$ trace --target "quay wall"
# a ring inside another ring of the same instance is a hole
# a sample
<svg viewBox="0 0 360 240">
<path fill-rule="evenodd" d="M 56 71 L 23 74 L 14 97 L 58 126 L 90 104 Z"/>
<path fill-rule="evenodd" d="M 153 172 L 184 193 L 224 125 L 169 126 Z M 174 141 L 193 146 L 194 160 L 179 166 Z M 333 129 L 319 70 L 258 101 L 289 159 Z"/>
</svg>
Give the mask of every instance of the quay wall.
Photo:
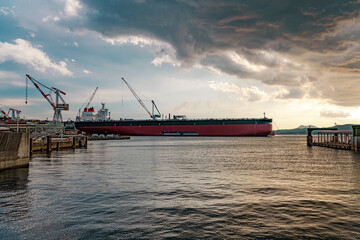
<svg viewBox="0 0 360 240">
<path fill-rule="evenodd" d="M 21 167 L 26 167 L 29 165 L 30 151 L 30 136 L 28 132 L 0 132 L 0 171 L 2 170 Z"/>
</svg>

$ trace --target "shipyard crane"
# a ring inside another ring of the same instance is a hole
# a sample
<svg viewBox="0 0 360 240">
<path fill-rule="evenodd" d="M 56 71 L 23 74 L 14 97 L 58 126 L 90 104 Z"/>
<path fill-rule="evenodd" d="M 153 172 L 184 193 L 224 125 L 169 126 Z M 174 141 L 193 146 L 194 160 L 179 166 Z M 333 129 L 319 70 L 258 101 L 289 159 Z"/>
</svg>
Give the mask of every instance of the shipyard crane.
<svg viewBox="0 0 360 240">
<path fill-rule="evenodd" d="M 16 121 L 16 120 L 20 119 L 20 115 L 21 111 L 13 108 L 9 108 L 8 115 L 9 116 L 10 116 L 9 114 L 11 111 L 11 119 L 12 121 Z"/>
<path fill-rule="evenodd" d="M 140 104 L 147 112 L 153 120 L 161 116 L 161 115 L 154 101 L 152 100 L 151 99 L 152 107 L 152 113 L 150 113 L 150 112 L 145 105 L 138 95 L 136 93 L 134 90 L 124 78 L 122 78 L 122 79 L 128 87 L 129 89 Z M 155 108 L 158 114 L 154 114 L 154 112 Z"/>
<path fill-rule="evenodd" d="M 15 121 L 19 119 L 20 119 L 20 115 L 21 111 L 7 106 L 1 104 L 2 107 L 3 105 L 3 107 L 8 109 L 8 111 L 6 114 L 5 111 L 0 108 L 0 112 L 4 115 L 4 117 L 10 120 Z"/>
<path fill-rule="evenodd" d="M 80 119 L 80 115 L 82 107 L 85 105 L 84 110 L 84 112 L 88 111 L 88 108 L 94 97 L 98 89 L 98 87 L 96 87 L 96 88 L 92 94 L 89 98 L 90 99 L 87 99 L 85 103 L 79 108 L 78 115 L 76 118 L 76 119 Z"/>
<path fill-rule="evenodd" d="M 11 120 L 11 119 L 6 113 L 3 109 L 0 108 L 0 112 L 2 113 L 3 117 L 9 119 L 7 120 Z"/>
<path fill-rule="evenodd" d="M 66 96 L 66 93 L 57 88 L 51 87 L 49 87 L 36 80 L 29 75 L 27 73 L 26 78 L 26 99 L 25 103 L 27 104 L 28 86 L 28 80 L 30 80 L 39 91 L 46 100 L 47 100 L 54 110 L 53 121 L 63 121 L 62 117 L 61 110 L 69 110 L 69 106 L 62 97 L 61 94 Z M 40 87 L 40 86 L 49 90 L 49 93 L 47 94 L 46 95 Z M 53 92 L 55 95 L 55 102 L 53 99 L 51 95 Z"/>
</svg>

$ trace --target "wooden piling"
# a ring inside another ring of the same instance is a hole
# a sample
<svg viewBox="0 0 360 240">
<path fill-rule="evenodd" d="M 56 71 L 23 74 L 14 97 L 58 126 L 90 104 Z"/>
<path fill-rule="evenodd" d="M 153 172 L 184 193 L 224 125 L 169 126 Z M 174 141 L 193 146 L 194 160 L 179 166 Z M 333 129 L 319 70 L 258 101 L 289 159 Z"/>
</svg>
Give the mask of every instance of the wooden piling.
<svg viewBox="0 0 360 240">
<path fill-rule="evenodd" d="M 48 153 L 50 153 L 52 149 L 52 147 L 51 136 L 47 136 L 46 151 Z"/>
</svg>

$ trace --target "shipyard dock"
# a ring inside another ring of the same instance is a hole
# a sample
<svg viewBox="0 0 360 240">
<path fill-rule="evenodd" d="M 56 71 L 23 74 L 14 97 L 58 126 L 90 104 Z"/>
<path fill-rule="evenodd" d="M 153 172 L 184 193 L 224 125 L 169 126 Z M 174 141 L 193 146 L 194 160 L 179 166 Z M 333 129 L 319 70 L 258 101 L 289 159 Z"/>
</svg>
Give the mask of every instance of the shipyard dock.
<svg viewBox="0 0 360 240">
<path fill-rule="evenodd" d="M 308 146 L 316 146 L 332 148 L 348 150 L 360 151 L 360 125 L 354 125 L 351 130 L 339 130 L 336 128 L 308 128 L 307 143 Z M 312 133 L 316 130 L 317 134 L 314 137 Z"/>
<path fill-rule="evenodd" d="M 36 140 L 31 137 L 29 132 L 22 132 L 0 131 L 0 171 L 3 170 L 22 167 L 28 167 L 31 156 L 36 153 L 50 153 L 53 151 L 57 151 L 65 149 L 72 149 L 87 148 L 87 144 L 88 138 L 84 136 L 70 136 L 61 138 L 48 136 Z"/>
</svg>

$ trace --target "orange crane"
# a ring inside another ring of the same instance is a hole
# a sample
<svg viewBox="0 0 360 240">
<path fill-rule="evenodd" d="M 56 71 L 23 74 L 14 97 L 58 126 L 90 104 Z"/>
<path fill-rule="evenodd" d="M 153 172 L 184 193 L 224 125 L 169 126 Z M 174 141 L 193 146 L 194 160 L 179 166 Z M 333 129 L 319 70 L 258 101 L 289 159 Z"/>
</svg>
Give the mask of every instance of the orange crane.
<svg viewBox="0 0 360 240">
<path fill-rule="evenodd" d="M 51 87 L 51 88 L 47 86 L 36 80 L 29 75 L 27 73 L 26 78 L 26 102 L 25 102 L 27 105 L 28 87 L 28 80 L 30 80 L 39 91 L 46 100 L 47 100 L 54 110 L 53 121 L 63 121 L 61 110 L 69 110 L 69 106 L 62 97 L 61 94 L 66 96 L 66 93 L 57 88 Z M 40 87 L 41 86 L 49 90 L 49 94 L 45 94 Z M 51 95 L 51 93 L 55 93 L 55 102 L 53 99 Z"/>
<path fill-rule="evenodd" d="M 154 101 L 152 100 L 151 99 L 152 107 L 152 113 L 150 113 L 150 112 L 147 108 L 143 102 L 133 89 L 123 77 L 122 79 L 128 87 L 129 89 L 140 104 L 147 112 L 153 120 L 154 120 L 159 117 L 161 117 L 161 115 Z M 157 114 L 154 114 L 154 111 L 156 108 Z"/>
</svg>

